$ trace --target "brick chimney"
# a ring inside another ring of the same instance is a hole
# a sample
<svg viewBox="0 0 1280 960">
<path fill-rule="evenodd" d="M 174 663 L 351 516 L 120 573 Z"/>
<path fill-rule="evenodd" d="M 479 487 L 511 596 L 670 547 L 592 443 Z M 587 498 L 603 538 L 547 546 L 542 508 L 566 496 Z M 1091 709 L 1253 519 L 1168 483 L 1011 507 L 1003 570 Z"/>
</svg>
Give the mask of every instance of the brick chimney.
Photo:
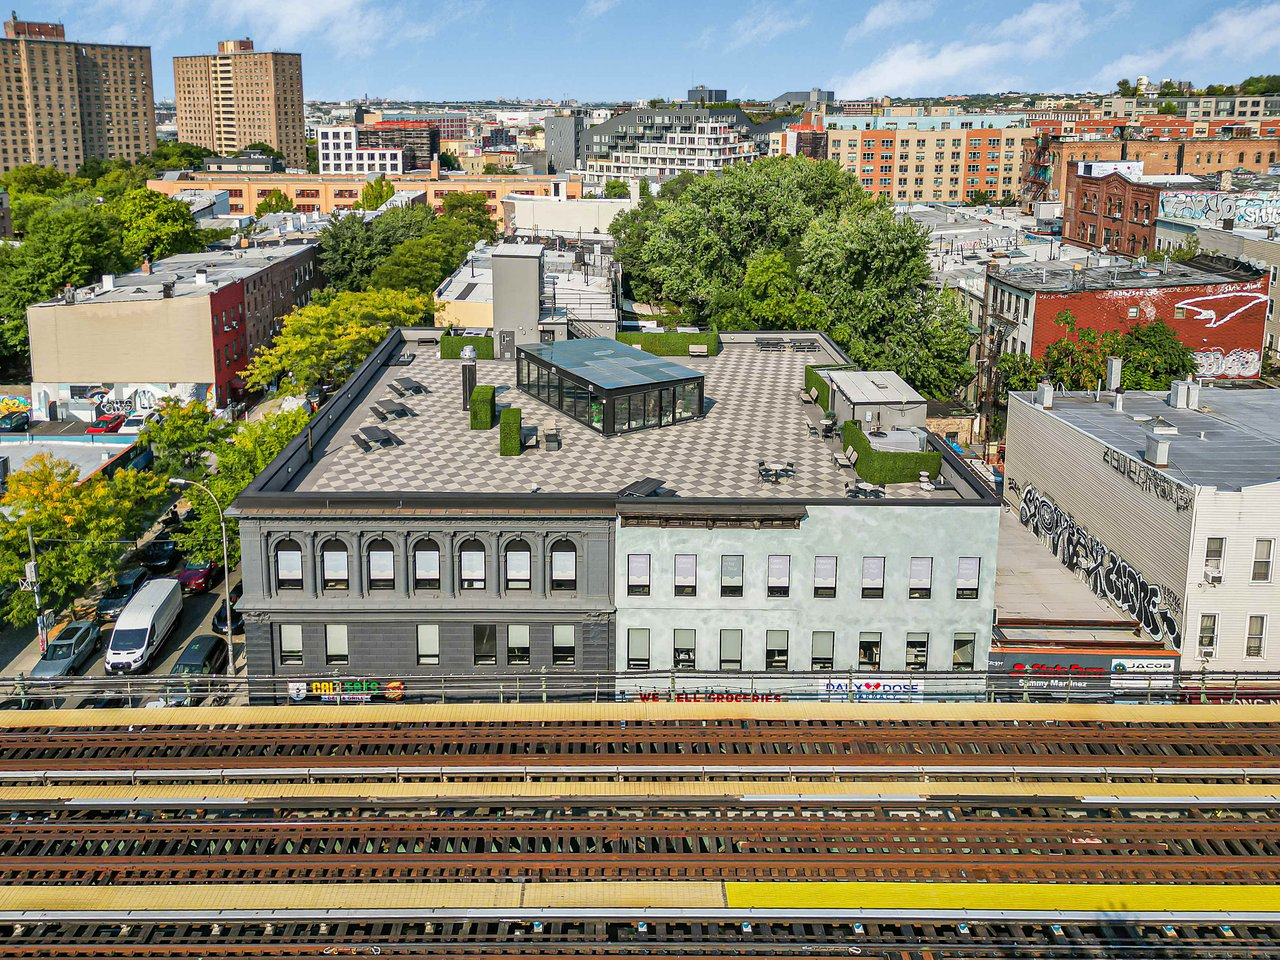
<svg viewBox="0 0 1280 960">
<path fill-rule="evenodd" d="M 149 258 L 144 258 L 139 270 L 145 275 L 150 275 L 152 271 L 152 266 Z"/>
</svg>

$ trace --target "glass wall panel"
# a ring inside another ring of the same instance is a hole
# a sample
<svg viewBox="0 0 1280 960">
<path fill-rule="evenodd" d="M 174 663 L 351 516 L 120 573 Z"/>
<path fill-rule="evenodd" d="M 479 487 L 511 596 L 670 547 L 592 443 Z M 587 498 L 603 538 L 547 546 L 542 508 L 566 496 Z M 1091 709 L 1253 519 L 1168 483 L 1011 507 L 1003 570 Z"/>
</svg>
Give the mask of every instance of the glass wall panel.
<svg viewBox="0 0 1280 960">
<path fill-rule="evenodd" d="M 645 423 L 644 419 L 645 415 L 645 398 L 644 393 L 636 393 L 631 395 L 631 407 L 630 424 L 629 429 L 635 430 L 644 428 Z"/>
<path fill-rule="evenodd" d="M 646 392 L 645 397 L 645 427 L 655 427 L 659 426 L 659 390 L 651 390 Z"/>
<path fill-rule="evenodd" d="M 590 413 L 589 426 L 598 431 L 603 431 L 604 411 L 604 401 L 600 397 L 593 393 L 589 394 Z"/>
</svg>

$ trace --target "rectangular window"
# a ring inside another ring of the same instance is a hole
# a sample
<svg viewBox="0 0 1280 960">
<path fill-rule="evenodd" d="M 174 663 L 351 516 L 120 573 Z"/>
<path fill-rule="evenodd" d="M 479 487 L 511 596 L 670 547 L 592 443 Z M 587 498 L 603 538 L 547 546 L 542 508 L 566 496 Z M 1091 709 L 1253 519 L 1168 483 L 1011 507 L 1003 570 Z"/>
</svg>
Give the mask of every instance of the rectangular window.
<svg viewBox="0 0 1280 960">
<path fill-rule="evenodd" d="M 975 662 L 976 633 L 956 633 L 953 638 L 953 659 L 952 668 L 956 671 L 973 671 Z"/>
<path fill-rule="evenodd" d="M 742 629 L 721 629 L 720 634 L 720 670 L 740 670 L 742 666 Z"/>
<path fill-rule="evenodd" d="M 439 626 L 435 624 L 418 624 L 417 629 L 417 664 L 435 666 L 440 664 Z"/>
<path fill-rule="evenodd" d="M 790 555 L 769 555 L 768 560 L 767 596 L 772 597 L 789 597 L 790 577 Z"/>
<path fill-rule="evenodd" d="M 785 630 L 767 630 L 765 648 L 765 669 L 769 671 L 784 671 L 788 669 L 789 661 L 789 632 Z"/>
<path fill-rule="evenodd" d="M 473 624 L 473 662 L 476 666 L 497 664 L 497 626 L 492 624 Z"/>
<path fill-rule="evenodd" d="M 825 670 L 832 669 L 834 664 L 834 655 L 835 633 L 831 631 L 813 631 L 811 645 L 811 670 Z"/>
<path fill-rule="evenodd" d="M 551 558 L 552 590 L 572 591 L 577 589 L 576 566 L 577 550 L 552 549 Z"/>
<path fill-rule="evenodd" d="M 323 550 L 322 556 L 323 588 L 328 589 L 347 589 L 349 584 L 348 555 L 346 549 L 336 549 L 334 550 Z"/>
<path fill-rule="evenodd" d="M 1211 613 L 1201 614 L 1199 634 L 1199 656 L 1203 658 L 1212 658 L 1216 652 L 1217 626 L 1218 618 L 1217 614 Z"/>
<path fill-rule="evenodd" d="M 325 626 L 325 659 L 326 665 L 349 665 L 349 659 L 348 638 L 346 625 L 338 624 L 330 624 Z"/>
<path fill-rule="evenodd" d="M 650 556 L 646 554 L 629 554 L 627 567 L 628 571 L 628 581 L 627 592 L 629 596 L 650 596 Z"/>
<path fill-rule="evenodd" d="M 981 559 L 977 557 L 960 557 L 958 561 L 956 593 L 956 599 L 974 599 L 978 598 Z"/>
<path fill-rule="evenodd" d="M 814 598 L 834 598 L 836 593 L 837 558 L 833 556 L 816 556 L 814 564 Z"/>
<path fill-rule="evenodd" d="M 1255 541 L 1255 550 L 1251 576 L 1252 582 L 1270 582 L 1273 547 L 1274 540 L 1266 539 L 1260 539 Z"/>
<path fill-rule="evenodd" d="M 881 642 L 882 638 L 880 632 L 863 632 L 859 634 L 858 649 L 858 670 L 874 671 L 880 669 L 881 655 Z"/>
<path fill-rule="evenodd" d="M 506 574 L 506 590 L 529 590 L 531 585 L 531 559 L 530 550 L 518 548 L 505 550 Z"/>
<path fill-rule="evenodd" d="M 372 548 L 368 554 L 369 576 L 369 590 L 389 590 L 395 588 L 394 552 L 388 549 Z"/>
<path fill-rule="evenodd" d="M 553 666 L 573 666 L 576 662 L 576 633 L 574 625 L 570 624 L 566 625 L 553 625 L 552 662 Z"/>
<path fill-rule="evenodd" d="M 742 555 L 722 555 L 721 586 L 720 592 L 722 597 L 743 597 L 743 581 L 744 559 Z"/>
<path fill-rule="evenodd" d="M 440 557 L 438 549 L 431 547 L 418 547 L 414 553 L 414 583 L 415 589 L 440 589 Z"/>
<path fill-rule="evenodd" d="M 922 671 L 927 670 L 929 637 L 929 633 L 915 633 L 909 632 L 906 636 L 906 670 L 911 671 Z"/>
<path fill-rule="evenodd" d="M 861 594 L 863 598 L 883 598 L 884 591 L 885 557 L 864 557 L 862 565 L 862 589 Z"/>
<path fill-rule="evenodd" d="M 485 570 L 485 550 L 464 549 L 460 552 L 461 570 L 461 588 L 465 590 L 485 590 L 486 577 Z"/>
<path fill-rule="evenodd" d="M 302 665 L 304 661 L 303 655 L 302 624 L 280 624 L 279 629 L 280 655 L 280 665 Z"/>
<path fill-rule="evenodd" d="M 530 629 L 528 625 L 520 624 L 509 624 L 507 628 L 507 665 L 530 665 Z"/>
<path fill-rule="evenodd" d="M 1263 657 L 1266 625 L 1266 617 L 1262 615 L 1249 615 L 1248 621 L 1245 656 L 1251 658 L 1259 658 Z"/>
<path fill-rule="evenodd" d="M 286 549 L 278 549 L 276 553 L 276 583 L 277 589 L 301 589 L 303 585 L 302 578 L 302 550 Z"/>
<path fill-rule="evenodd" d="M 691 670 L 696 668 L 696 631 L 692 629 L 675 629 L 673 633 L 673 666 L 677 669 L 687 669 Z"/>
<path fill-rule="evenodd" d="M 650 630 L 645 628 L 629 628 L 627 636 L 627 667 L 631 670 L 650 670 Z"/>
<path fill-rule="evenodd" d="M 910 563 L 909 599 L 927 599 L 931 597 L 932 570 L 932 558 L 924 557 L 912 557 Z"/>
<path fill-rule="evenodd" d="M 1222 572 L 1225 546 L 1225 538 L 1211 537 L 1206 539 L 1205 566 L 1207 571 Z"/>
<path fill-rule="evenodd" d="M 695 596 L 697 592 L 697 556 L 676 554 L 675 559 L 674 590 L 676 596 Z"/>
</svg>

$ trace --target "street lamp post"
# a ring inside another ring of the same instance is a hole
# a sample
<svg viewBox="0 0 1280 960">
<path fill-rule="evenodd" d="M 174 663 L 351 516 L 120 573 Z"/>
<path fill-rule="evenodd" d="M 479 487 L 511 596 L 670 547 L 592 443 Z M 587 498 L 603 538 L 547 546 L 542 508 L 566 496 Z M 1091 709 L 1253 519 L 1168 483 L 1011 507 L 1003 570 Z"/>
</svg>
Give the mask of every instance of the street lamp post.
<svg viewBox="0 0 1280 960">
<path fill-rule="evenodd" d="M 222 506 L 209 488 L 200 482 L 176 477 L 169 479 L 170 485 L 181 488 L 196 487 L 203 491 L 210 498 L 218 512 L 223 560 L 223 586 L 226 620 L 225 624 L 228 661 L 227 668 L 227 676 L 235 676 L 235 669 L 233 639 L 232 610 L 230 595 L 230 571 L 228 559 L 228 540 L 225 516 Z"/>
</svg>

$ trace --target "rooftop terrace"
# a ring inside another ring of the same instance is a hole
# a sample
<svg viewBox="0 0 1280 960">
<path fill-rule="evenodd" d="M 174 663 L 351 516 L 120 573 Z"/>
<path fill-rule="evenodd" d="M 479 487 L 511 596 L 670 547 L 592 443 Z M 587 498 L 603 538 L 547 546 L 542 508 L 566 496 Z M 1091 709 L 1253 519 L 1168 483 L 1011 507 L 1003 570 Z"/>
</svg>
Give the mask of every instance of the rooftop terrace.
<svg viewBox="0 0 1280 960">
<path fill-rule="evenodd" d="M 1258 279 L 1263 273 L 1235 262 L 1208 256 L 1199 256 L 1189 261 L 1181 262 L 1154 260 L 1144 267 L 1135 262 L 1105 266 L 1081 267 L 1060 261 L 1037 262 L 1033 265 L 1011 265 L 993 272 L 991 277 L 1000 283 L 1029 292 L 1058 293 L 1142 288 L 1147 289 L 1246 282 Z"/>
</svg>

